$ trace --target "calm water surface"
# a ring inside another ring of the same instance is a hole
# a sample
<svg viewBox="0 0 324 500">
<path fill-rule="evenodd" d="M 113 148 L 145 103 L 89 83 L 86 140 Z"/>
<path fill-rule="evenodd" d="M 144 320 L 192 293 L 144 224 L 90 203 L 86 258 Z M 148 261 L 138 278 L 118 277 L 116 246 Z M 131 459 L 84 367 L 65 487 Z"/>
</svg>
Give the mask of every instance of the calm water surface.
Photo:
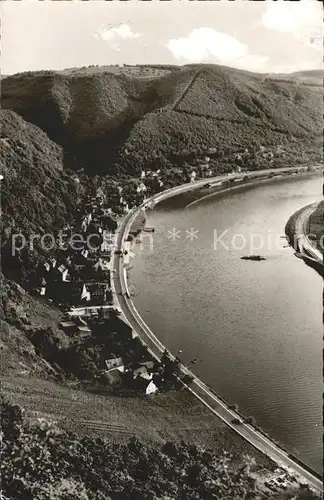
<svg viewBox="0 0 324 500">
<path fill-rule="evenodd" d="M 284 227 L 290 215 L 304 205 L 317 201 L 321 198 L 321 177 L 295 178 L 249 188 L 222 198 L 210 198 L 185 209 L 185 200 L 173 199 L 167 200 L 148 213 L 148 225 L 156 227 L 150 247 L 151 235 L 145 234 L 143 244 L 136 246 L 136 256 L 130 275 L 131 286 L 136 290 L 134 302 L 143 318 L 158 337 L 175 355 L 180 348 L 182 361 L 188 364 L 194 357 L 199 359 L 192 367 L 193 371 L 230 403 L 236 403 L 242 413 L 253 416 L 261 427 L 274 438 L 316 470 L 321 472 L 322 460 L 322 401 L 321 397 L 322 385 L 322 280 L 318 274 L 293 255 L 292 249 L 285 248 Z M 251 233 L 259 244 L 263 241 L 263 248 L 255 252 L 267 257 L 266 261 L 258 262 L 244 261 L 239 257 L 250 253 Z M 215 230 L 218 236 L 227 231 L 222 238 L 223 244 L 215 242 Z M 191 229 L 198 230 L 197 237 L 190 237 L 187 231 Z M 179 237 L 169 238 L 174 227 Z"/>
</svg>

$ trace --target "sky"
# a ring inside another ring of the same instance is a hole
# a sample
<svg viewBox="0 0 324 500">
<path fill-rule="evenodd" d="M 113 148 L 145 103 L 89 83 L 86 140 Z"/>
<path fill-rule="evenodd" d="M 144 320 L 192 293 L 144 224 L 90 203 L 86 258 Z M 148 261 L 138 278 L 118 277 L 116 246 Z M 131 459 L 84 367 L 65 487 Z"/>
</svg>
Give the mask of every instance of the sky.
<svg viewBox="0 0 324 500">
<path fill-rule="evenodd" d="M 323 68 L 323 37 L 322 4 L 316 0 L 285 1 L 281 0 L 252 1 L 242 0 L 229 1 L 151 0 L 108 1 L 98 0 L 83 1 L 77 0 L 64 1 L 38 0 L 6 0 L 1 3 L 2 30 L 1 37 L 1 74 L 6 75 L 24 71 L 47 69 L 55 70 L 92 65 L 141 64 L 173 64 L 208 63 L 225 65 L 257 72 L 289 73 L 294 71 Z"/>
</svg>

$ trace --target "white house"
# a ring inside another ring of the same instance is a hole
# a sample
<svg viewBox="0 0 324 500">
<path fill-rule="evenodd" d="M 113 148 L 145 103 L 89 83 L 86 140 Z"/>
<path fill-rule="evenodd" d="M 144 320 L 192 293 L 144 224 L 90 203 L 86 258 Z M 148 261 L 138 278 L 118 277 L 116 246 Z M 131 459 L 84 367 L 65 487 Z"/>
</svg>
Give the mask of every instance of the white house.
<svg viewBox="0 0 324 500">
<path fill-rule="evenodd" d="M 133 372 L 133 376 L 135 379 L 139 377 L 143 378 L 146 380 L 151 380 L 153 376 L 153 374 L 148 372 L 147 367 L 145 366 L 140 366 L 140 367 L 134 370 Z"/>
<path fill-rule="evenodd" d="M 88 249 L 84 249 L 81 251 L 81 255 L 86 259 L 88 258 L 88 253 L 89 253 Z"/>
<path fill-rule="evenodd" d="M 81 226 L 82 231 L 86 232 L 85 231 L 87 230 L 88 224 L 87 219 L 85 216 L 82 221 Z"/>
<path fill-rule="evenodd" d="M 36 289 L 36 292 L 41 296 L 45 296 L 46 294 L 46 286 L 43 282 L 41 285 L 41 286 Z"/>
<path fill-rule="evenodd" d="M 58 271 L 60 272 L 63 283 L 64 282 L 68 281 L 68 269 L 63 264 L 58 267 Z"/>
<path fill-rule="evenodd" d="M 51 258 L 53 259 L 50 259 L 51 267 L 54 268 L 56 267 L 57 262 L 55 258 Z"/>
<path fill-rule="evenodd" d="M 146 388 L 146 392 L 145 390 L 146 395 L 149 395 L 154 393 L 158 391 L 158 389 L 156 385 L 155 385 L 153 381 L 150 381 L 150 382 Z"/>
<path fill-rule="evenodd" d="M 51 268 L 51 264 L 49 262 L 45 262 L 44 265 L 46 271 L 49 272 Z"/>
<path fill-rule="evenodd" d="M 91 301 L 90 300 L 90 293 L 86 287 L 86 286 L 84 283 L 82 288 L 81 295 L 81 300 Z"/>
<path fill-rule="evenodd" d="M 137 193 L 142 193 L 147 191 L 147 188 L 143 182 L 141 182 L 137 187 Z"/>
</svg>

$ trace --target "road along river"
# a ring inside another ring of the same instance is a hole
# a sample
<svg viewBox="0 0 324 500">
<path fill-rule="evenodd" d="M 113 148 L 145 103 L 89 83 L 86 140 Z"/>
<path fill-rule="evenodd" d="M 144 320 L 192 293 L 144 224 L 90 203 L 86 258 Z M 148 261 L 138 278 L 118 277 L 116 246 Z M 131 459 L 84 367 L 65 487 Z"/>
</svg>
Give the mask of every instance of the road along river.
<svg viewBox="0 0 324 500">
<path fill-rule="evenodd" d="M 164 201 L 150 214 L 148 224 L 156 227 L 153 252 L 143 244 L 139 249 L 132 274 L 138 294 L 133 301 L 119 295 L 120 305 L 128 321 L 157 355 L 163 347 L 144 323 L 148 323 L 161 342 L 174 353 L 182 349 L 181 359 L 187 364 L 194 356 L 204 360 L 194 366 L 193 371 L 230 403 L 238 403 L 242 413 L 256 416 L 258 424 L 315 469 L 320 446 L 320 419 L 321 404 L 317 392 L 320 381 L 320 307 L 315 296 L 320 283 L 316 274 L 293 256 L 292 250 L 283 248 L 258 252 L 267 254 L 269 260 L 259 263 L 240 260 L 239 256 L 248 252 L 244 250 L 214 250 L 213 245 L 214 229 L 230 228 L 232 232 L 244 228 L 250 233 L 269 227 L 283 235 L 286 219 L 299 207 L 318 200 L 320 189 L 319 177 L 304 180 L 294 178 L 251 188 L 221 199 L 209 199 L 186 210 L 172 209 L 173 200 Z M 299 466 L 269 440 L 248 425 L 234 429 L 280 464 L 288 466 L 306 478 L 311 485 L 319 487 L 320 483 L 314 476 Z M 192 389 L 217 414 L 231 425 L 233 413 L 197 378 Z M 167 237 L 174 227 L 184 236 L 187 228 L 195 228 L 200 230 L 199 238 L 175 238 L 173 242 Z M 124 269 L 121 258 L 114 280 L 117 293 L 126 290 Z M 130 213 L 120 228 L 117 245 L 121 246 L 132 217 Z M 290 286 L 281 291 L 280 275 L 285 268 L 290 268 Z M 303 296 L 305 284 L 312 289 L 312 298 Z M 317 449 L 314 456 L 307 449 L 309 440 Z M 302 304 L 294 302 L 300 291 L 303 300 Z M 283 438 L 287 433 L 292 435 L 289 443 Z M 264 419 L 260 418 L 260 409 L 264 407 Z M 134 302 L 146 322 L 138 315 Z M 303 411 L 305 418 L 298 429 Z M 291 270 L 291 261 L 298 266 Z M 296 323 L 303 320 L 296 332 Z M 302 385 L 299 391 L 293 385 Z"/>
</svg>

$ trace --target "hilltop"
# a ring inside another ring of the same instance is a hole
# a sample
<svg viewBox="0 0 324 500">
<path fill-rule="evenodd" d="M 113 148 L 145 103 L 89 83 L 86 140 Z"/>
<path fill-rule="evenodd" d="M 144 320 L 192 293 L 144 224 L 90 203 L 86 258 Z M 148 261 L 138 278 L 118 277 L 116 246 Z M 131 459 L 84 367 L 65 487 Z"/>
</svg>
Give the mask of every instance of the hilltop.
<svg viewBox="0 0 324 500">
<path fill-rule="evenodd" d="M 26 120 L 38 126 L 55 142 L 64 149 L 64 168 L 83 168 L 89 173 L 137 175 L 144 167 L 155 168 L 185 162 L 211 148 L 216 149 L 218 163 L 227 163 L 232 153 L 246 148 L 283 146 L 297 158 L 319 158 L 322 138 L 322 119 L 320 111 L 322 96 L 322 86 L 317 74 L 309 82 L 308 75 L 262 75 L 220 66 L 208 65 L 191 65 L 182 67 L 115 67 L 71 69 L 60 72 L 47 71 L 35 73 L 24 73 L 5 78 L 2 83 L 2 107 L 13 110 Z"/>
</svg>

